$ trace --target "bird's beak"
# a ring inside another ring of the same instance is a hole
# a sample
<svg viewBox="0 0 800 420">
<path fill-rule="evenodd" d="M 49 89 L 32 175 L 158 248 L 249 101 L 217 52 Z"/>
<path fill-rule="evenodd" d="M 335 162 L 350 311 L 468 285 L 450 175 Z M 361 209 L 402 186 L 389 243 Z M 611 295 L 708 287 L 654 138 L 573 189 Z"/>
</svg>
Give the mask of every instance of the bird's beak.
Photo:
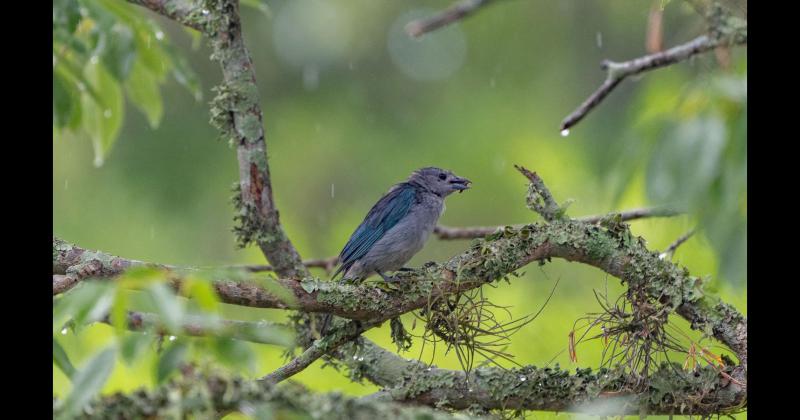
<svg viewBox="0 0 800 420">
<path fill-rule="evenodd" d="M 471 181 L 465 178 L 458 177 L 454 177 L 450 182 L 451 185 L 454 190 L 458 190 L 460 192 L 470 188 L 469 185 L 470 183 L 471 185 Z"/>
</svg>

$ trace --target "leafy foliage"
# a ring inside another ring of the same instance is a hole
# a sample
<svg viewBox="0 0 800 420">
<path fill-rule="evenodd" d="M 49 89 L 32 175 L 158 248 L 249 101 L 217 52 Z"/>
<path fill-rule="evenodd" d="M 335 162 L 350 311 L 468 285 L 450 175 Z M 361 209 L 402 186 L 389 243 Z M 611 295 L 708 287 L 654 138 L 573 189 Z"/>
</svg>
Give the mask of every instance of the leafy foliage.
<svg viewBox="0 0 800 420">
<path fill-rule="evenodd" d="M 61 137 L 67 133 L 73 133 L 90 138 L 93 146 L 96 166 L 102 165 L 120 133 L 125 113 L 125 97 L 145 115 L 151 128 L 158 128 L 163 115 L 163 103 L 160 90 L 170 74 L 198 100 L 202 98 L 199 80 L 187 64 L 186 60 L 175 52 L 163 31 L 152 20 L 142 17 L 139 8 L 114 0 L 56 0 L 53 4 L 53 123 L 54 137 Z"/>
<path fill-rule="evenodd" d="M 53 363 L 72 381 L 72 389 L 66 398 L 58 402 L 58 411 L 65 415 L 75 415 L 101 389 L 113 371 L 118 354 L 128 367 L 149 352 L 159 353 L 153 365 L 153 378 L 157 384 L 163 383 L 184 366 L 194 361 L 191 349 L 196 348 L 213 350 L 197 352 L 210 362 L 218 362 L 240 371 L 253 371 L 255 356 L 248 341 L 287 347 L 293 345 L 293 338 L 285 331 L 271 324 L 238 322 L 228 325 L 221 317 L 222 305 L 210 281 L 196 274 L 184 278 L 180 292 L 189 299 L 177 296 L 175 290 L 169 286 L 169 272 L 152 268 L 133 268 L 112 282 L 83 281 L 72 290 L 54 299 L 53 318 Z M 113 325 L 115 334 L 113 342 L 97 352 L 79 369 L 75 368 L 58 337 L 69 333 L 69 325 L 76 334 L 81 334 L 85 325 L 94 322 L 104 322 Z M 148 309 L 148 313 L 131 311 L 140 307 Z"/>
<path fill-rule="evenodd" d="M 617 198 L 629 186 L 635 172 L 644 169 L 646 194 L 651 203 L 686 209 L 696 220 L 698 225 L 717 253 L 720 278 L 740 284 L 746 277 L 747 260 L 746 256 L 747 138 L 747 69 L 737 72 L 703 77 L 682 87 L 672 78 L 649 84 L 640 97 L 642 102 L 632 128 L 625 140 L 626 149 L 615 166 L 622 181 L 618 184 Z M 644 162 L 634 156 L 649 156 Z"/>
</svg>

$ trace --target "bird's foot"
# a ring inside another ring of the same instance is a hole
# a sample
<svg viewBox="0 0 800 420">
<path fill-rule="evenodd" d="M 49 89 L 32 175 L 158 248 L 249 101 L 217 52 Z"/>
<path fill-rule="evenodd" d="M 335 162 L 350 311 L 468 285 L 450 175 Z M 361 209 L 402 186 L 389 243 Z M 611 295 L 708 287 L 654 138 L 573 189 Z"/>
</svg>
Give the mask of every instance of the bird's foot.
<svg viewBox="0 0 800 420">
<path fill-rule="evenodd" d="M 387 291 L 394 291 L 398 290 L 399 283 L 397 278 L 394 276 L 390 276 L 385 274 L 381 272 L 377 272 L 383 279 L 385 281 L 378 286 Z"/>
</svg>

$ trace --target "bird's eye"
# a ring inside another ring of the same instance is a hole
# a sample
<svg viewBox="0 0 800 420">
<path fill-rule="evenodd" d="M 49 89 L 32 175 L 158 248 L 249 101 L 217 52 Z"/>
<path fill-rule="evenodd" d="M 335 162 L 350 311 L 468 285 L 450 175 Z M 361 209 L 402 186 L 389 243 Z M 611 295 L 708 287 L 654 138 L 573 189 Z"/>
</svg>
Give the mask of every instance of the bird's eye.
<svg viewBox="0 0 800 420">
<path fill-rule="evenodd" d="M 446 174 L 442 174 L 444 173 L 440 174 L 439 175 L 439 179 L 441 180 L 445 180 L 447 178 Z"/>
</svg>

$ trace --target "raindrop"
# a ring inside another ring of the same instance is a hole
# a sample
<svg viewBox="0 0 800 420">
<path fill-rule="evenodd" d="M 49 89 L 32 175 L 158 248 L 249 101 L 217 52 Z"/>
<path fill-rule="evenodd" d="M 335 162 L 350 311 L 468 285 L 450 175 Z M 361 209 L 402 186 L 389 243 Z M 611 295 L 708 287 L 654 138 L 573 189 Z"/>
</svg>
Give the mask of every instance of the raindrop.
<svg viewBox="0 0 800 420">
<path fill-rule="evenodd" d="M 596 35 L 596 40 L 597 46 L 598 48 L 602 48 L 603 41 L 602 34 L 601 32 L 597 32 Z"/>
<path fill-rule="evenodd" d="M 69 186 L 69 184 L 68 179 L 65 179 L 64 182 L 64 190 L 67 190 Z"/>
<path fill-rule="evenodd" d="M 523 382 L 526 381 L 527 378 L 525 376 L 521 376 L 520 375 L 519 380 Z"/>
<path fill-rule="evenodd" d="M 63 327 L 65 328 L 62 328 L 61 333 L 62 335 L 66 335 L 68 331 L 67 327 Z"/>
<path fill-rule="evenodd" d="M 157 40 L 163 40 L 164 37 L 164 33 L 161 31 L 157 31 L 155 34 Z"/>
<path fill-rule="evenodd" d="M 355 354 L 353 357 L 353 360 L 357 360 L 358 358 Z"/>
<path fill-rule="evenodd" d="M 353 70 L 355 69 L 355 65 L 354 65 L 353 61 L 349 61 L 348 66 L 349 70 Z"/>
<path fill-rule="evenodd" d="M 658 258 L 662 260 L 665 260 L 667 257 L 668 256 L 666 252 L 665 253 L 661 253 Z"/>
<path fill-rule="evenodd" d="M 332 182 L 331 187 L 331 198 L 334 198 L 335 196 L 335 186 Z"/>
<path fill-rule="evenodd" d="M 94 55 L 90 58 L 90 63 L 92 64 L 96 64 L 100 61 L 99 60 L 98 56 Z"/>
<path fill-rule="evenodd" d="M 490 87 L 494 88 L 496 84 L 496 82 L 495 78 L 491 78 L 489 83 L 490 85 Z"/>
<path fill-rule="evenodd" d="M 106 109 L 105 111 L 104 109 L 103 116 L 106 118 L 110 118 L 112 115 L 112 111 L 110 109 Z"/>
<path fill-rule="evenodd" d="M 176 336 L 172 335 L 169 336 L 169 341 L 174 341 L 176 338 Z"/>
<path fill-rule="evenodd" d="M 569 129 L 562 129 L 560 133 L 562 137 L 567 137 L 569 135 L 570 131 Z"/>
<path fill-rule="evenodd" d="M 473 392 L 473 390 L 474 389 L 470 388 L 469 387 L 468 392 Z"/>
<path fill-rule="evenodd" d="M 358 360 L 360 362 L 364 360 L 364 358 L 363 357 L 359 357 Z"/>
<path fill-rule="evenodd" d="M 209 14 L 209 10 L 205 9 L 202 9 L 201 13 L 204 15 L 208 15 Z"/>
</svg>

